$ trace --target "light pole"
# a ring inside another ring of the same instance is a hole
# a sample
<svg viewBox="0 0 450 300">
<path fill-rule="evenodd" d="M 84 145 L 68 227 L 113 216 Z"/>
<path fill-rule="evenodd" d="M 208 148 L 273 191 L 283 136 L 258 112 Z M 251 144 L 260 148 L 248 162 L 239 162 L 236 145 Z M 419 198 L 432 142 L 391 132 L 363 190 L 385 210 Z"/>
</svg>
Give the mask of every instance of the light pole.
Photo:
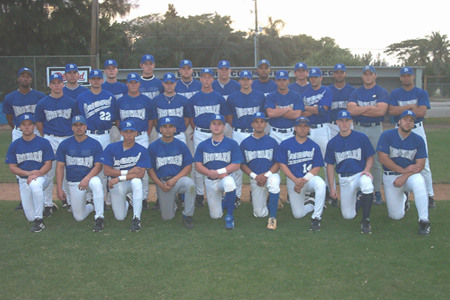
<svg viewBox="0 0 450 300">
<path fill-rule="evenodd" d="M 91 27 L 91 67 L 96 68 L 98 68 L 98 60 L 97 58 L 99 51 L 98 52 L 99 44 L 98 40 L 99 28 L 98 22 L 99 16 L 99 5 L 98 0 L 93 0 L 92 3 Z"/>
<path fill-rule="evenodd" d="M 255 26 L 254 45 L 254 59 L 255 67 L 257 67 L 259 53 L 258 44 L 258 21 L 257 4 L 257 0 L 253 0 L 255 1 L 255 7 L 254 11 L 255 15 Z"/>
</svg>

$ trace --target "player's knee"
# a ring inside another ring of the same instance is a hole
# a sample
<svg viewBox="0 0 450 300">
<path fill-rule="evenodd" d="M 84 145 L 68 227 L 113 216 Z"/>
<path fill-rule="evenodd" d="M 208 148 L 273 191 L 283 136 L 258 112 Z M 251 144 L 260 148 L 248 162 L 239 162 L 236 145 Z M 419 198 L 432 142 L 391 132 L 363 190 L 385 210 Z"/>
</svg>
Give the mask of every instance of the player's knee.
<svg viewBox="0 0 450 300">
<path fill-rule="evenodd" d="M 133 192 L 136 190 L 142 190 L 143 186 L 142 181 L 140 178 L 134 178 L 130 180 L 131 184 L 131 185 Z"/>
<path fill-rule="evenodd" d="M 299 219 L 304 217 L 306 213 L 305 211 L 296 211 L 298 210 L 294 211 L 293 209 L 292 214 L 293 212 L 293 216 L 295 219 Z"/>
<path fill-rule="evenodd" d="M 360 180 L 361 184 L 361 191 L 364 195 L 365 194 L 373 193 L 374 189 L 373 183 L 370 177 L 363 175 Z"/>
<path fill-rule="evenodd" d="M 342 210 L 342 215 L 344 219 L 353 219 L 356 215 L 356 209 L 355 211 L 349 210 Z"/>
<path fill-rule="evenodd" d="M 276 174 L 273 174 L 268 178 L 267 187 L 269 193 L 271 193 L 276 194 L 280 192 L 280 184 L 281 180 L 279 174 L 275 173 Z"/>
<path fill-rule="evenodd" d="M 402 212 L 398 212 L 394 213 L 390 212 L 388 215 L 391 219 L 395 220 L 399 220 L 403 218 L 405 214 L 404 211 Z"/>
<path fill-rule="evenodd" d="M 31 191 L 33 194 L 38 192 L 43 191 L 43 187 L 41 183 L 36 180 L 34 180 L 30 182 L 29 187 Z"/>
<path fill-rule="evenodd" d="M 74 219 L 78 222 L 85 220 L 84 219 L 83 217 L 82 219 L 82 216 L 78 214 L 73 214 Z"/>
<path fill-rule="evenodd" d="M 254 209 L 253 211 L 253 215 L 258 218 L 267 217 L 268 213 L 268 209 L 266 208 L 260 208 L 258 209 Z"/>
<path fill-rule="evenodd" d="M 236 189 L 236 185 L 234 179 L 230 176 L 228 176 L 223 179 L 224 180 L 223 182 L 224 192 L 226 193 L 234 191 Z"/>
</svg>

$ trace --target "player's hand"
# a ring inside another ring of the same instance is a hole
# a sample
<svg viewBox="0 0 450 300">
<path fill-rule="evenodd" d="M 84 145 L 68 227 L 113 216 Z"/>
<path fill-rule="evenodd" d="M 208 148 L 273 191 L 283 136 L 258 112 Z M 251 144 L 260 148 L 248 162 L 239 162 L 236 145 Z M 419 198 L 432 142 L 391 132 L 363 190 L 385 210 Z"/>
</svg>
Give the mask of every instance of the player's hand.
<svg viewBox="0 0 450 300">
<path fill-rule="evenodd" d="M 373 177 L 371 173 L 369 172 L 371 171 L 367 171 L 365 170 L 361 172 L 361 176 L 365 175 L 372 179 L 373 182 Z M 333 198 L 335 198 L 334 196 Z"/>
<path fill-rule="evenodd" d="M 28 175 L 27 182 L 28 186 L 33 180 L 37 180 L 35 179 L 39 177 L 35 175 L 30 175 L 29 177 Z"/>
<path fill-rule="evenodd" d="M 217 171 L 215 170 L 208 170 L 207 174 L 206 174 L 208 178 L 213 179 L 218 179 L 219 177 L 219 175 Z"/>
<path fill-rule="evenodd" d="M 165 185 L 170 189 L 177 183 L 177 179 L 174 177 L 169 180 L 165 182 Z"/>
<path fill-rule="evenodd" d="M 166 182 L 164 183 L 160 186 L 160 187 L 163 192 L 169 192 L 171 189 L 171 187 L 167 185 L 167 182 Z"/>
<path fill-rule="evenodd" d="M 227 176 L 228 176 L 227 172 L 226 174 L 222 174 L 218 175 L 217 179 L 218 177 L 218 179 L 222 179 Z"/>
<path fill-rule="evenodd" d="M 116 178 L 113 178 L 108 181 L 108 187 L 111 189 L 113 189 L 115 184 L 116 184 L 120 181 L 119 180 L 116 176 Z"/>
<path fill-rule="evenodd" d="M 334 199 L 337 199 L 338 197 L 338 195 L 336 189 L 332 188 L 330 188 L 330 197 Z"/>
<path fill-rule="evenodd" d="M 402 175 L 398 177 L 394 180 L 393 185 L 398 188 L 402 187 L 406 182 L 409 177 L 410 176 Z"/>
<path fill-rule="evenodd" d="M 264 176 L 264 173 L 260 173 L 262 174 L 258 174 L 255 179 L 257 183 L 257 185 L 261 187 L 265 187 L 267 181 L 267 177 Z"/>
<path fill-rule="evenodd" d="M 79 190 L 81 190 L 82 191 L 87 189 L 89 185 L 89 180 L 87 178 L 83 178 L 83 180 L 81 180 L 78 186 Z"/>
<path fill-rule="evenodd" d="M 296 178 L 295 182 L 294 180 L 295 186 L 294 191 L 298 193 L 300 193 L 302 189 L 306 183 L 307 181 L 303 178 Z"/>
<path fill-rule="evenodd" d="M 60 201 L 66 201 L 66 196 L 65 192 L 61 189 L 62 190 L 58 189 L 57 192 L 57 196 Z"/>
<path fill-rule="evenodd" d="M 40 171 L 41 170 L 34 170 L 32 171 L 31 171 L 30 175 L 35 175 L 37 177 L 43 176 L 42 175 Z"/>
<path fill-rule="evenodd" d="M 132 168 L 127 172 L 131 174 L 135 174 L 139 177 L 143 177 L 145 174 L 145 169 L 143 168 L 138 167 L 134 167 Z"/>
<path fill-rule="evenodd" d="M 419 173 L 420 171 L 420 169 L 418 165 L 416 164 L 412 164 L 414 165 L 408 165 L 410 166 L 406 167 L 406 169 L 408 172 Z"/>
</svg>

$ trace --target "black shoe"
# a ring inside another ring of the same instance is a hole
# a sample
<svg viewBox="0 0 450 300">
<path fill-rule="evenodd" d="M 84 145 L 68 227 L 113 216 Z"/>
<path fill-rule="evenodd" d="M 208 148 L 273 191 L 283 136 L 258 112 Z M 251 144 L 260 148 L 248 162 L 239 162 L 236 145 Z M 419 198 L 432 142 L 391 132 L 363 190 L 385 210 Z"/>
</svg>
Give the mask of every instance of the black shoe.
<svg viewBox="0 0 450 300">
<path fill-rule="evenodd" d="M 104 218 L 100 217 L 96 218 L 98 219 L 95 219 L 94 223 L 93 232 L 102 232 L 104 228 Z"/>
<path fill-rule="evenodd" d="M 241 206 L 241 201 L 239 197 L 236 197 L 235 203 L 235 207 L 236 209 L 239 208 L 240 204 Z"/>
<path fill-rule="evenodd" d="M 132 224 L 130 228 L 130 231 L 134 232 L 138 232 L 141 228 L 141 221 L 136 217 L 132 220 Z"/>
<path fill-rule="evenodd" d="M 372 233 L 371 229 L 370 220 L 368 219 L 366 219 L 361 222 L 361 233 L 366 234 L 370 234 Z"/>
<path fill-rule="evenodd" d="M 66 200 L 62 200 L 62 207 L 65 208 L 68 206 L 67 201 Z"/>
<path fill-rule="evenodd" d="M 419 224 L 419 235 L 429 235 L 430 233 L 430 222 L 424 221 L 420 221 Z"/>
<path fill-rule="evenodd" d="M 184 227 L 188 229 L 192 229 L 194 227 L 193 220 L 191 216 L 183 216 L 183 223 Z"/>
<path fill-rule="evenodd" d="M 321 223 L 319 219 L 317 218 L 313 218 L 315 219 L 311 219 L 311 225 L 310 230 L 313 231 L 320 231 L 321 225 Z"/>
<path fill-rule="evenodd" d="M 15 211 L 22 210 L 23 210 L 22 202 L 18 202 L 20 203 L 16 206 Z"/>
<path fill-rule="evenodd" d="M 144 199 L 142 202 L 142 209 L 144 210 L 148 210 L 149 208 L 148 209 L 148 204 L 147 199 Z"/>
<path fill-rule="evenodd" d="M 203 207 L 204 205 L 204 196 L 202 195 L 196 195 L 195 202 L 195 207 L 200 208 L 198 207 Z"/>
<path fill-rule="evenodd" d="M 434 199 L 435 198 L 430 196 L 428 200 L 429 200 L 428 208 L 436 208 L 436 204 Z"/>
<path fill-rule="evenodd" d="M 332 198 L 330 197 L 328 201 L 329 205 L 333 207 L 338 207 L 338 199 L 336 198 Z"/>
<path fill-rule="evenodd" d="M 152 210 L 160 210 L 159 199 L 157 199 L 155 204 L 152 208 Z"/>
<path fill-rule="evenodd" d="M 133 210 L 132 199 L 127 193 L 126 197 L 126 201 L 127 201 L 129 205 L 128 210 Z"/>
<path fill-rule="evenodd" d="M 43 216 L 46 217 L 50 217 L 52 215 L 53 211 L 52 207 L 45 207 L 44 209 Z"/>
<path fill-rule="evenodd" d="M 105 201 L 104 203 L 104 211 L 111 210 L 111 206 L 107 205 Z"/>
<path fill-rule="evenodd" d="M 37 217 L 34 221 L 34 225 L 30 228 L 30 231 L 33 232 L 37 233 L 42 231 L 45 227 L 45 224 L 44 224 L 42 219 L 38 218 Z"/>
<path fill-rule="evenodd" d="M 71 205 L 68 205 L 67 208 L 68 212 L 70 212 L 71 214 L 72 210 Z"/>
<path fill-rule="evenodd" d="M 404 210 L 406 213 L 410 208 L 409 197 L 409 193 L 405 192 L 406 198 Z"/>
</svg>

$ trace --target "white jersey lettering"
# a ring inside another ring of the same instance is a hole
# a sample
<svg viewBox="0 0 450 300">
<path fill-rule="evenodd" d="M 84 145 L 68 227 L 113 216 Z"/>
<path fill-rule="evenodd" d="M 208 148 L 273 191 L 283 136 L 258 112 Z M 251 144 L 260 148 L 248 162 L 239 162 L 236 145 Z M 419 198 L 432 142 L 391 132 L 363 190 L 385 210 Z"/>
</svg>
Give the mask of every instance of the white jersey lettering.
<svg viewBox="0 0 450 300">
<path fill-rule="evenodd" d="M 94 102 L 90 104 L 85 103 L 83 108 L 87 119 L 99 112 L 106 109 L 110 108 L 111 106 L 112 97 L 110 97 L 107 99 L 99 100 Z"/>
<path fill-rule="evenodd" d="M 73 109 L 63 109 L 59 110 L 53 110 L 55 111 L 44 110 L 44 111 L 46 118 L 47 121 L 50 121 L 56 118 L 60 118 L 69 119 L 71 118 L 72 110 Z"/>
<path fill-rule="evenodd" d="M 342 108 L 346 109 L 347 105 L 347 101 L 333 101 L 331 107 L 331 109 L 335 109 Z"/>
<path fill-rule="evenodd" d="M 120 119 L 123 120 L 127 119 L 128 118 L 135 118 L 143 120 L 147 119 L 146 118 L 146 111 L 143 107 L 142 109 L 136 110 L 120 110 Z"/>
<path fill-rule="evenodd" d="M 161 157 L 157 157 L 156 160 L 156 168 L 158 169 L 166 165 L 173 165 L 182 166 L 183 159 L 183 155 L 181 154 L 175 156 Z"/>
<path fill-rule="evenodd" d="M 412 161 L 415 160 L 416 152 L 417 154 L 417 149 L 411 150 L 401 149 L 390 146 L 390 158 L 395 158 L 400 157 L 408 159 Z"/>
<path fill-rule="evenodd" d="M 418 101 L 417 97 L 416 99 L 412 99 L 403 101 L 399 100 L 398 103 L 399 106 L 413 105 L 417 105 Z"/>
<path fill-rule="evenodd" d="M 314 156 L 315 148 L 310 151 L 292 152 L 289 149 L 288 152 L 288 165 L 298 164 L 299 163 L 311 160 L 315 157 Z"/>
<path fill-rule="evenodd" d="M 254 113 L 259 112 L 260 108 L 261 107 L 252 107 L 242 108 L 236 107 L 236 112 L 237 118 L 241 118 L 241 117 L 249 115 L 253 115 Z"/>
<path fill-rule="evenodd" d="M 213 114 L 220 114 L 220 104 L 216 104 L 218 105 L 206 106 L 194 106 L 195 116 L 196 117 L 197 117 L 202 114 L 212 113 Z"/>
<path fill-rule="evenodd" d="M 81 166 L 89 168 L 92 168 L 94 164 L 94 158 L 93 156 L 85 157 L 73 157 L 68 155 L 67 154 L 65 158 L 66 160 L 66 166 Z"/>
<path fill-rule="evenodd" d="M 114 157 L 114 161 L 113 164 L 115 169 L 119 169 L 119 170 L 135 166 L 139 160 L 141 156 L 141 153 L 140 153 L 136 156 L 124 157 L 119 159 L 115 159 Z"/>
<path fill-rule="evenodd" d="M 157 108 L 157 112 L 158 118 L 159 119 L 170 116 L 173 117 L 178 117 L 183 118 L 184 116 L 184 108 L 182 107 L 178 107 L 180 108 L 164 109 Z"/>
<path fill-rule="evenodd" d="M 42 162 L 43 156 L 43 152 L 44 151 L 40 150 L 39 151 L 27 153 L 17 154 L 16 155 L 17 164 L 19 164 L 25 161 L 31 161 Z"/>
<path fill-rule="evenodd" d="M 335 152 L 336 165 L 343 161 L 347 159 L 354 159 L 360 161 L 362 156 L 362 152 L 361 148 L 356 149 L 340 152 Z"/>
<path fill-rule="evenodd" d="M 15 116 L 18 116 L 25 113 L 30 113 L 34 114 L 35 110 L 36 104 L 32 104 L 34 105 L 17 106 L 13 106 L 13 108 Z"/>
<path fill-rule="evenodd" d="M 217 153 L 206 153 L 208 152 L 203 153 L 203 164 L 207 164 L 208 162 L 215 161 L 222 161 L 227 163 L 231 163 L 231 151 L 227 151 L 229 152 Z"/>
<path fill-rule="evenodd" d="M 305 106 L 312 106 L 318 103 L 323 97 L 326 91 L 325 89 L 321 94 L 313 95 L 309 97 L 304 97 L 303 101 Z"/>
<path fill-rule="evenodd" d="M 244 151 L 245 155 L 246 161 L 249 162 L 255 159 L 266 159 L 270 161 L 272 161 L 273 157 L 273 149 L 269 149 L 265 150 L 261 150 L 251 151 L 246 150 Z"/>
</svg>

